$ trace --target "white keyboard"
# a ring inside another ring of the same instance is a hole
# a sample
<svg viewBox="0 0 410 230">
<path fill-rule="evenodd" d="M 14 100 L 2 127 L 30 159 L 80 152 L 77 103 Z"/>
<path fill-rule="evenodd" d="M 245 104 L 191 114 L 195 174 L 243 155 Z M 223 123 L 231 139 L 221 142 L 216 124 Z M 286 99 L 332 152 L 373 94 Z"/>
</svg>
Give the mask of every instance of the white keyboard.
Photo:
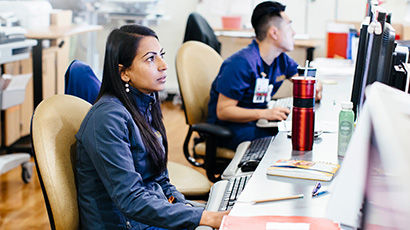
<svg viewBox="0 0 410 230">
<path fill-rule="evenodd" d="M 252 175 L 251 172 L 247 174 L 231 178 L 228 180 L 222 180 L 215 183 L 211 188 L 208 201 L 205 210 L 210 211 L 215 211 L 213 212 L 219 211 L 230 210 L 242 191 Z M 206 226 L 199 226 L 194 230 L 214 230 L 212 227 Z"/>
<path fill-rule="evenodd" d="M 281 107 L 285 107 L 291 109 L 293 105 L 293 97 L 284 97 L 286 98 L 281 98 L 276 100 L 272 100 L 268 102 L 268 109 L 272 109 L 272 108 L 280 106 Z M 259 119 L 256 125 L 259 127 L 264 128 L 277 127 L 279 121 L 270 121 L 266 119 Z M 289 113 L 288 118 L 289 120 L 290 115 Z"/>
<path fill-rule="evenodd" d="M 275 107 L 281 106 L 279 107 L 285 107 L 290 109 L 293 105 L 293 97 L 284 97 L 286 98 L 281 98 L 276 100 L 272 100 L 268 102 L 268 108 L 271 109 Z"/>
</svg>

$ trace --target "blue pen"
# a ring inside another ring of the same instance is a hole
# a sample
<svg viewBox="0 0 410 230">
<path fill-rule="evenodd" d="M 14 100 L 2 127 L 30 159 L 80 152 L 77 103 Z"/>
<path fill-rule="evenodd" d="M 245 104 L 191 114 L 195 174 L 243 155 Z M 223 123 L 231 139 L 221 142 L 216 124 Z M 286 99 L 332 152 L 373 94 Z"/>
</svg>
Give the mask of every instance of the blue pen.
<svg viewBox="0 0 410 230">
<path fill-rule="evenodd" d="M 317 182 L 314 187 L 312 191 L 312 196 L 315 196 L 316 193 L 318 193 L 318 191 L 321 187 L 321 183 L 319 182 Z"/>
<path fill-rule="evenodd" d="M 321 191 L 314 194 L 311 196 L 315 197 L 328 193 L 328 191 L 324 190 L 325 191 Z"/>
</svg>

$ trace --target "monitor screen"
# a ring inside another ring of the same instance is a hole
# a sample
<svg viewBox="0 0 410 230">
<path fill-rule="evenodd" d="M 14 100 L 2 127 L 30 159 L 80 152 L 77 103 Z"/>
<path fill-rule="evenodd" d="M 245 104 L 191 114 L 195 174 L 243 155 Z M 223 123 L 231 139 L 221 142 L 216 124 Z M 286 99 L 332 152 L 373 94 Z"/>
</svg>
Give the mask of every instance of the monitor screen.
<svg viewBox="0 0 410 230">
<path fill-rule="evenodd" d="M 366 99 L 356 127 L 339 171 L 329 189 L 330 196 L 327 215 L 331 219 L 345 225 L 361 229 L 407 229 L 410 224 L 410 184 L 407 180 L 410 176 L 410 145 L 408 144 L 410 135 L 410 95 L 402 91 L 378 82 L 375 82 L 366 89 Z"/>
<path fill-rule="evenodd" d="M 364 205 L 362 223 L 362 229 L 407 229 L 410 223 L 410 185 L 407 181 L 410 175 L 410 146 L 408 142 L 410 135 L 410 96 L 402 91 L 381 84 L 377 84 L 371 92 L 366 92 L 367 97 L 372 97 L 370 102 L 366 105 L 370 109 L 371 129 L 369 143 L 368 163 L 364 198 Z"/>
</svg>

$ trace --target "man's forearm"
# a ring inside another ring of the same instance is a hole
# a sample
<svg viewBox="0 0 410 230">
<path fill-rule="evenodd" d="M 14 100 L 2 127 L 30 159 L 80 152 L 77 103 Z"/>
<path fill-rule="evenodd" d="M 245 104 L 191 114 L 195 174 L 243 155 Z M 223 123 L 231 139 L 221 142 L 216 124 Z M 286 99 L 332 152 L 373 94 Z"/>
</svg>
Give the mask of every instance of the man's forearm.
<svg viewBox="0 0 410 230">
<path fill-rule="evenodd" d="M 231 106 L 220 109 L 218 109 L 217 112 L 218 119 L 222 120 L 223 121 L 228 121 L 232 122 L 245 123 L 257 120 L 261 118 L 263 118 L 263 113 L 264 113 L 266 109 L 255 109 L 243 108 L 236 106 Z"/>
</svg>

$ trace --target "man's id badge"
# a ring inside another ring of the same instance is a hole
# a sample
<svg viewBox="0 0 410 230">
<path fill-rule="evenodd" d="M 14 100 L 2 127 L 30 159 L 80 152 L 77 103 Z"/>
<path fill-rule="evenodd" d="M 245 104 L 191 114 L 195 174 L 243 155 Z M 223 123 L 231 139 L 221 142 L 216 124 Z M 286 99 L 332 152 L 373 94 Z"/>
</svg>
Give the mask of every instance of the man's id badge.
<svg viewBox="0 0 410 230">
<path fill-rule="evenodd" d="M 253 103 L 261 103 L 265 102 L 269 89 L 269 78 L 265 78 L 265 77 L 263 78 L 257 78 L 256 81 L 255 90 L 254 92 Z M 266 74 L 262 74 L 262 76 L 265 75 L 266 77 Z"/>
</svg>

